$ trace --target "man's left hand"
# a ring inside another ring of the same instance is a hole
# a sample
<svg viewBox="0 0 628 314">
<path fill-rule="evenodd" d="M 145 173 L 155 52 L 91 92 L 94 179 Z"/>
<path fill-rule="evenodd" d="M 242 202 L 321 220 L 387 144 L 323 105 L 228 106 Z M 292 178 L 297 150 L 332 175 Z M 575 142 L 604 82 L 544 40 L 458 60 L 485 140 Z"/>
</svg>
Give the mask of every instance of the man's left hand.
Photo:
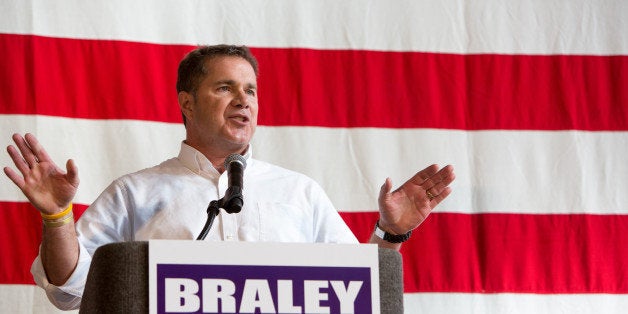
<svg viewBox="0 0 628 314">
<path fill-rule="evenodd" d="M 449 186 L 455 178 L 452 165 L 448 165 L 439 170 L 438 165 L 431 165 L 417 173 L 395 191 L 391 192 L 392 186 L 391 178 L 387 178 L 381 189 L 378 201 L 379 205 L 380 217 L 379 225 L 382 230 L 394 234 L 404 234 L 420 225 L 427 217 L 433 209 L 451 193 L 451 189 Z"/>
</svg>

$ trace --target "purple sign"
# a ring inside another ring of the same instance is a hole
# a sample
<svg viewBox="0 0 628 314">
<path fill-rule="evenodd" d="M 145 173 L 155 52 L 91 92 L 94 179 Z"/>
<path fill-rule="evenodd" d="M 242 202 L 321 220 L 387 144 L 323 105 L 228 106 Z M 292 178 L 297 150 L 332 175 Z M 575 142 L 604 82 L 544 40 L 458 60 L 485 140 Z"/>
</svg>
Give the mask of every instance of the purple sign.
<svg viewBox="0 0 628 314">
<path fill-rule="evenodd" d="M 253 266 L 223 265 L 157 264 L 157 313 L 282 313 L 286 314 L 297 313 L 372 313 L 370 268 L 365 267 Z"/>
</svg>

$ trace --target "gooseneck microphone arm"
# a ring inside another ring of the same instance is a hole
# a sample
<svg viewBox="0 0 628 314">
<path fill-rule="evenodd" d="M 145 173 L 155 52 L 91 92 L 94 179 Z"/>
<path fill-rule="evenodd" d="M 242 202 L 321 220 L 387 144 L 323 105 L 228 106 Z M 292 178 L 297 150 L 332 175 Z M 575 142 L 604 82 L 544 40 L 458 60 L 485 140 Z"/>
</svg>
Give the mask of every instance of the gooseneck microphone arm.
<svg viewBox="0 0 628 314">
<path fill-rule="evenodd" d="M 212 200 L 208 206 L 207 211 L 208 217 L 204 226 L 201 232 L 197 238 L 196 240 L 204 240 L 208 233 L 212 225 L 215 218 L 219 212 L 220 208 L 220 204 L 221 200 Z"/>
<path fill-rule="evenodd" d="M 246 167 L 246 161 L 243 156 L 236 154 L 232 154 L 227 157 L 224 164 L 228 175 L 228 188 L 222 199 L 211 201 L 207 209 L 208 218 L 201 232 L 197 238 L 197 240 L 204 240 L 221 208 L 225 209 L 226 213 L 237 213 L 241 211 L 243 204 L 243 197 L 242 193 L 243 187 L 243 178 L 244 170 Z"/>
</svg>

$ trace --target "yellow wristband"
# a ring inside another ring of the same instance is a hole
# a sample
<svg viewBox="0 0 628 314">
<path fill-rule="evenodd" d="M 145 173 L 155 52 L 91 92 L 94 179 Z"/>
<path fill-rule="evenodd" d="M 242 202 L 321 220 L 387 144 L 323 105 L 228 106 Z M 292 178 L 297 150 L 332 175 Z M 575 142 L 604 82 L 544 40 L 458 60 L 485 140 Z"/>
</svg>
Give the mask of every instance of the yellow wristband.
<svg viewBox="0 0 628 314">
<path fill-rule="evenodd" d="M 74 217 L 72 212 L 66 216 L 56 220 L 48 220 L 44 219 L 43 222 L 44 226 L 49 227 L 59 227 L 70 223 L 74 221 Z"/>
<path fill-rule="evenodd" d="M 69 213 L 73 212 L 72 211 L 72 203 L 70 203 L 68 207 L 63 211 L 59 213 L 55 214 L 53 214 L 47 215 L 49 214 L 40 213 L 42 218 L 45 220 L 55 220 L 63 217 Z"/>
</svg>

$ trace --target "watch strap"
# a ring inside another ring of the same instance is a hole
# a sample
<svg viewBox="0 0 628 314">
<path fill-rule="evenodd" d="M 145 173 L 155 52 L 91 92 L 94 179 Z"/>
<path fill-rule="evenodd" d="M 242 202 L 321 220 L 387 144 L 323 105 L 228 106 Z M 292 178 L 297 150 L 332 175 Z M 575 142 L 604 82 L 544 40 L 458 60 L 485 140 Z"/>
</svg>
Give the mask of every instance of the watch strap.
<svg viewBox="0 0 628 314">
<path fill-rule="evenodd" d="M 401 243 L 407 241 L 410 237 L 412 233 L 412 229 L 406 233 L 401 235 L 395 235 L 387 232 L 383 230 L 379 227 L 379 220 L 378 220 L 375 225 L 375 229 L 374 231 L 375 235 L 384 240 L 391 243 Z"/>
</svg>

